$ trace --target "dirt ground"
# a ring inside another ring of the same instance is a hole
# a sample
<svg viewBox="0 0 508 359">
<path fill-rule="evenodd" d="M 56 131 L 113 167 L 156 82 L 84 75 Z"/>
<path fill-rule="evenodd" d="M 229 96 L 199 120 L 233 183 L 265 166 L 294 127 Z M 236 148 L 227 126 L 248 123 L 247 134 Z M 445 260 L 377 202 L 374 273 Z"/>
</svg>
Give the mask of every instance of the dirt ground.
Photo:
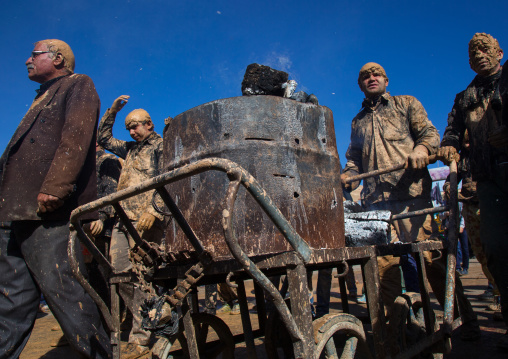
<svg viewBox="0 0 508 359">
<path fill-rule="evenodd" d="M 477 296 L 485 290 L 487 282 L 481 271 L 480 266 L 476 260 L 472 260 L 468 275 L 461 277 L 466 292 L 478 316 L 482 332 L 482 338 L 475 342 L 464 342 L 459 339 L 459 330 L 455 331 L 452 340 L 453 349 L 451 353 L 443 357 L 447 359 L 460 359 L 477 358 L 504 359 L 508 358 L 508 352 L 500 352 L 495 345 L 497 339 L 505 332 L 503 323 L 493 321 L 491 312 L 484 310 L 489 303 L 477 300 Z M 51 359 L 71 359 L 77 357 L 69 347 L 52 348 L 49 343 L 63 335 L 61 331 L 50 330 L 57 325 L 55 318 L 49 313 L 41 313 L 36 321 L 32 336 L 19 359 L 34 359 L 38 358 Z M 240 315 L 218 314 L 226 322 L 234 334 L 242 333 Z M 338 284 L 334 282 L 332 290 L 331 313 L 340 312 L 340 297 L 338 293 Z M 351 313 L 361 318 L 367 316 L 365 305 L 353 303 Z M 264 351 L 264 344 L 262 338 L 256 340 L 258 359 L 266 358 Z M 239 358 L 246 356 L 245 345 L 237 344 L 235 354 Z M 247 294 L 251 303 L 254 299 L 251 282 L 246 282 Z M 359 269 L 355 268 L 355 275 L 359 283 L 358 288 L 361 292 L 361 277 Z M 436 310 L 437 319 L 442 321 L 442 312 Z M 255 315 L 250 315 L 255 329 Z M 127 333 L 123 333 L 122 337 L 124 341 L 127 337 Z M 146 355 L 142 358 L 149 358 L 151 355 Z M 314 274 L 314 285 L 317 276 Z"/>
</svg>

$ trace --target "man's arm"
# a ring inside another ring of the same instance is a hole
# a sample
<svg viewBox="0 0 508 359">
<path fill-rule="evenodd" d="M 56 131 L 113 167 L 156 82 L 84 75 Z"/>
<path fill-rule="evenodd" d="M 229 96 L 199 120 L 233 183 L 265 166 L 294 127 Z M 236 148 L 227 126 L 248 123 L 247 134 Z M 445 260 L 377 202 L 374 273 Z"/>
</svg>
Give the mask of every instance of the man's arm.
<svg viewBox="0 0 508 359">
<path fill-rule="evenodd" d="M 427 114 L 422 104 L 416 98 L 411 98 L 408 109 L 408 113 L 411 131 L 415 144 L 415 146 L 412 152 L 407 159 L 407 166 L 417 169 L 425 168 L 429 163 L 428 156 L 436 153 L 439 146 L 439 141 L 440 139 L 438 131 L 428 118 Z"/>
<path fill-rule="evenodd" d="M 452 110 L 448 116 L 448 124 L 443 135 L 440 147 L 438 151 L 438 155 L 443 161 L 450 162 L 454 159 L 458 161 L 458 152 L 460 149 L 465 130 L 465 125 L 464 116 L 458 104 L 458 101 L 463 93 L 459 93 L 456 97 Z"/>
<path fill-rule="evenodd" d="M 114 138 L 112 130 L 116 119 L 116 115 L 125 105 L 128 102 L 129 96 L 123 95 L 115 99 L 110 109 L 108 109 L 102 118 L 99 125 L 97 143 L 105 149 L 115 154 L 121 158 L 125 159 L 129 150 L 128 146 L 128 142 L 120 140 Z"/>
<path fill-rule="evenodd" d="M 92 81 L 88 76 L 80 75 L 71 75 L 76 77 L 75 82 L 69 89 L 66 98 L 66 104 L 54 104 L 65 106 L 65 121 L 61 133 L 60 141 L 49 170 L 41 187 L 38 197 L 40 212 L 52 211 L 61 206 L 66 198 L 74 191 L 77 180 L 92 146 L 100 107 L 100 102 Z"/>
</svg>

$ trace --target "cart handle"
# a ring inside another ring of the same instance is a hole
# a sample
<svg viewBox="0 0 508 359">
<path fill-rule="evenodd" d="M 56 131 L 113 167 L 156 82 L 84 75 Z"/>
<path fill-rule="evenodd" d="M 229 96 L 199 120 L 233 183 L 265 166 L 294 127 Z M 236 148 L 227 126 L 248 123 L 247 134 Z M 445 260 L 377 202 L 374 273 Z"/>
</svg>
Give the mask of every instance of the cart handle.
<svg viewBox="0 0 508 359">
<path fill-rule="evenodd" d="M 343 181 L 343 184 L 346 184 L 362 180 L 366 178 L 368 178 L 391 172 L 397 171 L 398 170 L 405 169 L 407 166 L 406 162 L 405 162 L 386 168 L 364 173 L 359 175 L 349 177 Z M 432 155 L 428 157 L 429 161 L 430 164 L 435 163 L 438 159 L 437 155 Z"/>
</svg>

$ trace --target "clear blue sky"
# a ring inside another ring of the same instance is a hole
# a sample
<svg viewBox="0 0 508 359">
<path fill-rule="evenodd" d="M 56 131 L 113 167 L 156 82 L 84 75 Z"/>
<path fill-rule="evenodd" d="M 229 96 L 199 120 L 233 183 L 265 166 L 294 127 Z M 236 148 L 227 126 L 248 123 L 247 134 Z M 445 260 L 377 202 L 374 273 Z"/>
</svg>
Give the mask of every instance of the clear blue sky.
<svg viewBox="0 0 508 359">
<path fill-rule="evenodd" d="M 435 126 L 442 133 L 456 93 L 462 91 L 475 75 L 468 65 L 467 43 L 475 32 L 488 32 L 498 39 L 502 48 L 508 52 L 508 0 L 478 1 L 378 1 L 366 0 L 344 1 L 248 1 L 98 0 L 44 1 L 3 1 L 0 10 L 0 34 L 3 51 L 0 61 L 4 81 L 1 88 L 0 105 L 4 114 L 1 118 L 0 145 L 2 152 L 32 101 L 38 84 L 30 81 L 24 64 L 37 40 L 52 38 L 62 39 L 71 45 L 76 57 L 76 72 L 89 75 L 94 81 L 102 103 L 102 114 L 118 95 L 127 94 L 131 96 L 130 102 L 120 114 L 113 133 L 117 138 L 130 139 L 122 123 L 126 114 L 136 108 L 144 108 L 150 113 L 160 134 L 164 128 L 163 119 L 212 100 L 241 95 L 241 84 L 247 64 L 257 62 L 286 72 L 300 84 L 297 89 L 316 94 L 320 103 L 333 111 L 338 151 L 343 166 L 349 141 L 351 120 L 359 110 L 363 97 L 357 85 L 358 71 L 365 62 L 374 61 L 384 66 L 390 79 L 388 90 L 394 95 L 413 95 L 422 102 Z"/>
</svg>

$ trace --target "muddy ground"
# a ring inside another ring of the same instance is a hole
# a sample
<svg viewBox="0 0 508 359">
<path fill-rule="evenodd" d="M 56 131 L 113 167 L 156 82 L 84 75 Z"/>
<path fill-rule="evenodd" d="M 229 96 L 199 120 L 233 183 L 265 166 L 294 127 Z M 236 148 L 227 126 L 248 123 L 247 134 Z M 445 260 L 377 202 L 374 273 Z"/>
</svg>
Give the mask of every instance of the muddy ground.
<svg viewBox="0 0 508 359">
<path fill-rule="evenodd" d="M 453 348 L 451 353 L 443 356 L 448 359 L 458 359 L 479 358 L 502 359 L 508 358 L 508 352 L 500 352 L 495 345 L 496 341 L 504 332 L 503 323 L 493 321 L 492 312 L 484 310 L 489 303 L 476 299 L 485 289 L 487 282 L 481 271 L 480 266 L 476 260 L 472 260 L 470 265 L 469 274 L 461 278 L 467 295 L 471 301 L 480 321 L 482 337 L 478 342 L 464 342 L 460 340 L 458 330 L 454 332 L 452 339 Z M 61 331 L 54 331 L 50 330 L 58 324 L 51 313 L 41 313 L 36 321 L 33 333 L 20 359 L 34 359 L 38 358 L 51 359 L 71 359 L 76 357 L 69 347 L 52 348 L 49 344 L 62 335 Z M 219 314 L 232 330 L 233 334 L 242 333 L 240 315 Z M 331 312 L 340 312 L 340 297 L 338 293 L 338 284 L 334 282 L 331 305 Z M 366 305 L 353 303 L 352 308 L 352 315 L 367 318 Z M 256 340 L 258 359 L 266 358 L 263 339 Z M 235 354 L 238 359 L 245 355 L 245 345 L 237 344 Z M 248 295 L 251 302 L 255 299 L 252 289 L 252 283 L 246 282 Z M 355 268 L 355 275 L 359 283 L 358 288 L 361 292 L 361 277 L 359 269 Z M 437 318 L 442 321 L 442 312 L 436 311 Z M 252 321 L 255 326 L 255 316 L 251 315 Z M 127 333 L 123 333 L 123 341 L 127 338 Z M 146 355 L 142 358 L 149 358 L 151 355 Z M 314 285 L 317 276 L 314 274 Z M 437 308 L 437 303 L 434 299 Z"/>
</svg>

